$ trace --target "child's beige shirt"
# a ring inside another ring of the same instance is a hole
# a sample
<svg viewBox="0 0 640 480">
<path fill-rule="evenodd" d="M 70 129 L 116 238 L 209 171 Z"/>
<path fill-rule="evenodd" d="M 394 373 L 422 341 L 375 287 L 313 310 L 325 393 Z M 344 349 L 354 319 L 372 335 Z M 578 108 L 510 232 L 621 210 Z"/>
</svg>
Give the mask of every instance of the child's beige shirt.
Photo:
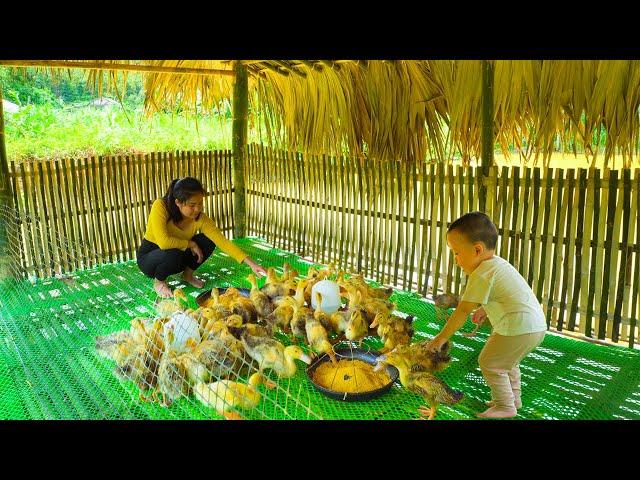
<svg viewBox="0 0 640 480">
<path fill-rule="evenodd" d="M 483 261 L 468 277 L 465 290 L 460 300 L 481 304 L 486 312 L 494 333 L 506 336 L 511 336 L 546 331 L 547 325 L 541 306 L 531 288 L 520 274 L 509 262 L 495 254 L 491 259 Z"/>
</svg>

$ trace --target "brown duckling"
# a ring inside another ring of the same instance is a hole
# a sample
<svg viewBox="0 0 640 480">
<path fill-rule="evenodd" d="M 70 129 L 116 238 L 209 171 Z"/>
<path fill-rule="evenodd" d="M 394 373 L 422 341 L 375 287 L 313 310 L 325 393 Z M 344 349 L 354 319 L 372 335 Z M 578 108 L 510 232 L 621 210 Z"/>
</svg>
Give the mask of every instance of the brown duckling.
<svg viewBox="0 0 640 480">
<path fill-rule="evenodd" d="M 250 293 L 250 298 L 254 305 L 257 312 L 259 316 L 263 318 L 267 318 L 271 314 L 275 308 L 275 306 L 268 296 L 259 290 L 257 286 L 257 282 L 256 278 L 254 274 L 250 274 L 246 277 L 252 286 Z"/>
<path fill-rule="evenodd" d="M 443 381 L 431 373 L 424 371 L 412 371 L 409 359 L 395 351 L 377 357 L 377 366 L 373 370 L 378 370 L 385 364 L 393 365 L 397 368 L 400 374 L 400 381 L 403 386 L 412 392 L 421 396 L 427 401 L 431 408 L 423 406 L 418 409 L 421 418 L 433 419 L 436 414 L 439 404 L 444 403 L 448 405 L 452 405 L 459 402 L 462 398 L 464 394 L 460 391 L 453 390 Z"/>
</svg>

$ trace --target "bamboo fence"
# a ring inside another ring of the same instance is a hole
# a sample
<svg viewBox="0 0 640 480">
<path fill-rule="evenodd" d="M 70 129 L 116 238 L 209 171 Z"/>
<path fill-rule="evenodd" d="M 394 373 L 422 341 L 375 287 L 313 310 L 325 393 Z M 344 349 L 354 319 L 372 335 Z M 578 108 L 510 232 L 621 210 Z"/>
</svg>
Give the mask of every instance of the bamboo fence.
<svg viewBox="0 0 640 480">
<path fill-rule="evenodd" d="M 479 209 L 480 169 L 423 162 L 382 162 L 375 159 L 336 157 L 277 151 L 251 144 L 247 160 L 247 222 L 249 234 L 263 237 L 277 247 L 325 264 L 331 262 L 349 272 L 361 272 L 378 282 L 428 295 L 440 291 L 460 293 L 464 278 L 446 244 L 446 230 L 449 224 L 464 213 Z M 639 208 L 640 170 L 548 169 L 513 167 L 492 168 L 484 183 L 487 188 L 486 212 L 498 226 L 499 236 L 496 253 L 514 265 L 528 281 L 543 306 L 548 324 L 552 329 L 578 332 L 586 336 L 634 345 L 638 334 L 637 318 L 640 287 L 640 223 Z"/>
<path fill-rule="evenodd" d="M 133 259 L 144 234 L 147 218 L 154 200 L 163 196 L 172 179 L 187 176 L 200 178 L 208 191 L 203 208 L 225 234 L 232 230 L 232 206 L 231 151 L 222 151 L 195 151 L 98 157 L 15 163 L 9 163 L 21 248 L 21 268 L 25 276 L 48 277 L 80 269 L 90 268 L 105 262 L 121 262 Z"/>
<path fill-rule="evenodd" d="M 249 145 L 245 167 L 247 234 L 261 236 L 277 247 L 324 264 L 332 262 L 345 271 L 362 273 L 378 282 L 427 295 L 442 291 L 459 293 L 465 281 L 446 245 L 446 227 L 463 213 L 479 209 L 480 168 L 431 163 L 310 155 Z M 483 183 L 487 189 L 486 212 L 498 226 L 499 236 L 496 253 L 514 265 L 527 280 L 541 302 L 550 328 L 634 346 L 638 333 L 637 319 L 640 288 L 640 170 L 548 169 L 513 167 L 492 168 Z M 11 163 L 10 169 L 21 249 L 19 261 L 26 276 L 47 277 L 108 262 L 132 260 L 144 232 L 146 220 L 153 200 L 162 196 L 171 179 L 188 175 L 200 178 L 209 192 L 205 199 L 205 210 L 228 237 L 233 233 L 233 193 L 230 151 L 201 151 Z"/>
</svg>

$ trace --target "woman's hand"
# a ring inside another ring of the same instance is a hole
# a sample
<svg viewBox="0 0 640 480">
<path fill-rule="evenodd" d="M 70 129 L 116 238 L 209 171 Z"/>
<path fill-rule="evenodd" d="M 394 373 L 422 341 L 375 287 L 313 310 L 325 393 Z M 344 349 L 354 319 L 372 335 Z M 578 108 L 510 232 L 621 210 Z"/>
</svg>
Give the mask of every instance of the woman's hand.
<svg viewBox="0 0 640 480">
<path fill-rule="evenodd" d="M 266 270 L 261 266 L 254 262 L 250 257 L 246 257 L 244 261 L 252 270 L 257 277 L 264 276 L 266 276 Z"/>
<path fill-rule="evenodd" d="M 203 260 L 204 256 L 202 251 L 200 247 L 197 243 L 192 240 L 189 243 L 189 248 L 193 254 L 193 255 L 197 257 L 197 263 L 201 263 Z"/>
</svg>

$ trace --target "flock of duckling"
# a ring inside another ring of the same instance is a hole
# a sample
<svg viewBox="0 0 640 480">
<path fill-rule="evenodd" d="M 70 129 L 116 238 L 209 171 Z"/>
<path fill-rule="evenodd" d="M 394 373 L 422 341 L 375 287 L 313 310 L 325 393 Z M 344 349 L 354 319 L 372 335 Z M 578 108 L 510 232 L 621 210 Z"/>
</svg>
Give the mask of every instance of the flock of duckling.
<svg viewBox="0 0 640 480">
<path fill-rule="evenodd" d="M 291 378 L 297 371 L 296 359 L 309 365 L 316 354 L 325 353 L 336 363 L 333 344 L 344 339 L 360 343 L 368 335 L 377 334 L 384 344 L 383 352 L 389 352 L 378 361 L 394 365 L 399 369 L 401 382 L 409 389 L 426 397 L 423 391 L 410 387 L 421 383 L 414 376 L 446 367 L 450 358 L 446 353 L 440 356 L 420 351 L 420 343 L 409 346 L 413 334 L 412 317 L 405 318 L 392 314 L 397 306 L 388 300 L 394 289 L 370 287 L 360 274 L 346 279 L 343 271 L 335 272 L 333 265 L 323 269 L 310 268 L 306 278 L 298 279 L 298 272 L 285 263 L 281 277 L 273 268 L 268 268 L 265 285 L 258 289 L 256 277 L 252 273 L 247 277 L 252 287 L 248 298 L 231 286 L 222 295 L 214 287 L 210 296 L 195 310 L 188 308 L 188 299 L 181 289 L 175 290 L 173 299 L 160 302 L 156 307 L 159 318 L 133 318 L 129 329 L 96 338 L 95 346 L 99 353 L 115 361 L 117 375 L 134 381 L 140 390 L 140 398 L 144 401 L 156 401 L 166 407 L 178 398 L 192 394 L 202 403 L 229 419 L 241 419 L 236 409 L 252 409 L 262 398 L 257 386 L 261 384 L 270 389 L 277 386 L 263 375 L 264 370 L 270 369 L 280 378 Z M 331 315 L 321 311 L 322 296 L 317 295 L 316 302 L 319 307 L 314 312 L 311 307 L 312 287 L 322 279 L 332 279 L 339 285 L 341 296 L 347 299 L 347 305 Z M 177 311 L 188 315 L 198 323 L 198 339 L 189 338 L 182 349 L 173 348 L 173 331 L 163 328 Z M 277 331 L 289 335 L 295 342 L 287 347 L 272 335 Z M 257 368 L 257 372 L 250 376 L 247 384 L 238 381 Z M 429 386 L 435 383 L 433 379 L 428 379 Z M 300 344 L 307 344 L 304 351 Z M 450 398 L 439 401 L 451 402 Z"/>
</svg>

